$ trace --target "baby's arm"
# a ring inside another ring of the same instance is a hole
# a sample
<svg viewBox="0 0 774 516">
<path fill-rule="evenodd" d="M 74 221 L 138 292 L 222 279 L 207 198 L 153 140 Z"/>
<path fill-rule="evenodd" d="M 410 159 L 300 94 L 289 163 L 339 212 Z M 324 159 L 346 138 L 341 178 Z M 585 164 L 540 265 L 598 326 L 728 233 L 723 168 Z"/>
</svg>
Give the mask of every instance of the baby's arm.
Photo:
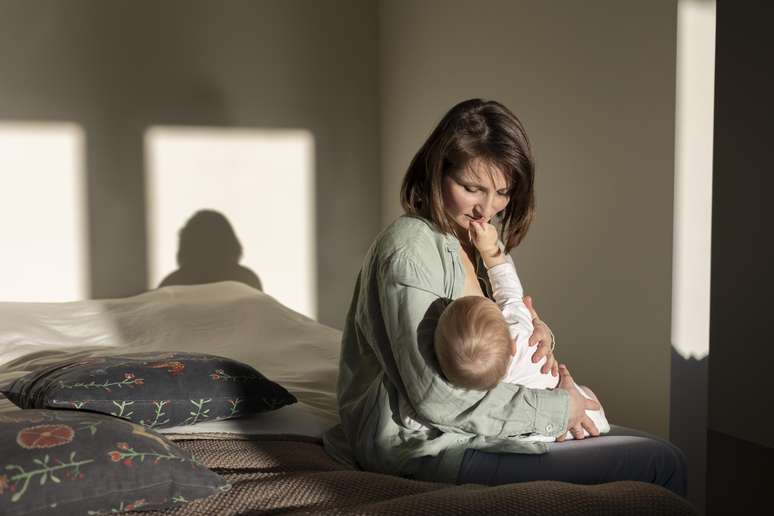
<svg viewBox="0 0 774 516">
<path fill-rule="evenodd" d="M 493 297 L 509 325 L 517 324 L 518 336 L 529 338 L 534 329 L 530 312 L 523 300 L 523 288 L 511 257 L 505 253 L 498 242 L 497 230 L 492 224 L 471 222 L 471 239 L 482 257 L 493 289 Z"/>
<path fill-rule="evenodd" d="M 493 297 L 509 325 L 517 324 L 516 330 L 521 340 L 526 341 L 534 330 L 531 315 L 523 300 L 523 288 L 511 258 L 507 256 L 504 262 L 488 269 L 488 274 L 493 291 Z"/>
<path fill-rule="evenodd" d="M 560 379 L 549 374 L 543 374 L 541 370 L 545 363 L 545 356 L 536 362 L 531 362 L 536 348 L 529 348 L 529 340 L 534 330 L 531 313 L 523 301 L 523 288 L 511 258 L 503 252 L 497 239 L 496 230 L 492 226 L 490 231 L 485 231 L 487 224 L 479 231 L 471 232 L 472 239 L 482 255 L 492 287 L 494 299 L 509 326 L 510 335 L 515 345 L 515 353 L 509 365 L 504 381 L 534 388 L 555 388 Z M 497 248 L 497 252 L 492 251 L 492 241 Z"/>
</svg>

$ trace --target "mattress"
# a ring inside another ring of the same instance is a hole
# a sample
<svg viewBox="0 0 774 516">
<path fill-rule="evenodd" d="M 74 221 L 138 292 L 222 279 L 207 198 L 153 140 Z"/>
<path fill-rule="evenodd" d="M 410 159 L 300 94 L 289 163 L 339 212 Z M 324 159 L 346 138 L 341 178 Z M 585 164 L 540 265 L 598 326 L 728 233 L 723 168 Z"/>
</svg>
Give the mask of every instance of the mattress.
<svg viewBox="0 0 774 516">
<path fill-rule="evenodd" d="M 62 361 L 94 356 L 153 351 L 183 351 L 215 354 L 245 362 L 284 387 L 297 398 L 299 402 L 274 411 L 231 420 L 216 421 L 162 429 L 164 433 L 191 434 L 195 433 L 286 434 L 319 438 L 324 430 L 338 423 L 335 394 L 341 333 L 295 312 L 268 295 L 237 282 L 222 282 L 205 285 L 165 287 L 129 298 L 58 303 L 0 303 L 0 387 L 33 370 Z M 0 412 L 19 410 L 0 395 Z"/>
</svg>

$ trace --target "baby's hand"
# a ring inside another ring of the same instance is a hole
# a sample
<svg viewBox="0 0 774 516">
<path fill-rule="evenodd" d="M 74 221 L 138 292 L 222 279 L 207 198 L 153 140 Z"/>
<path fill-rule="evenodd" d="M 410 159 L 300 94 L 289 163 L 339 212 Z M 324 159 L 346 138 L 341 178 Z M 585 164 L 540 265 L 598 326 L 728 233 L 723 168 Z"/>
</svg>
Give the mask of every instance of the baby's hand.
<svg viewBox="0 0 774 516">
<path fill-rule="evenodd" d="M 498 237 L 497 230 L 492 224 L 485 222 L 471 221 L 469 224 L 469 232 L 471 241 L 482 256 L 483 257 L 493 257 L 500 254 L 500 250 L 497 244 Z"/>
</svg>

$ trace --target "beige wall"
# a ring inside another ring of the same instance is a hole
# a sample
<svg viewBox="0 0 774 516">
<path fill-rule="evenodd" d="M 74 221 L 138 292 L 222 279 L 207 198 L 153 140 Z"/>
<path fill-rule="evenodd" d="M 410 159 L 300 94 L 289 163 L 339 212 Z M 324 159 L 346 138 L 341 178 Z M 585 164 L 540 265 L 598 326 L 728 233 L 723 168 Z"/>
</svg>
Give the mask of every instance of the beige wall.
<svg viewBox="0 0 774 516">
<path fill-rule="evenodd" d="M 96 297 L 121 297 L 144 291 L 147 282 L 143 144 L 143 132 L 152 125 L 178 125 L 309 129 L 315 137 L 318 310 L 320 321 L 341 328 L 361 259 L 379 225 L 378 91 L 376 3 L 356 0 L 164 1 L 83 0 L 23 2 L 1 0 L 0 9 L 0 121 L 72 121 L 85 128 L 90 243 L 89 248 L 91 294 Z"/>
<path fill-rule="evenodd" d="M 578 381 L 592 386 L 603 402 L 612 422 L 668 435 L 675 80 L 676 2 L 596 1 L 592 2 L 385 0 L 379 3 L 380 38 L 382 182 L 382 225 L 400 213 L 398 194 L 401 177 L 411 157 L 443 113 L 456 102 L 471 97 L 494 98 L 504 103 L 521 117 L 532 140 L 537 163 L 537 218 L 525 242 L 514 253 L 527 292 L 535 297 L 538 310 L 557 333 L 559 359 L 567 362 Z"/>
</svg>

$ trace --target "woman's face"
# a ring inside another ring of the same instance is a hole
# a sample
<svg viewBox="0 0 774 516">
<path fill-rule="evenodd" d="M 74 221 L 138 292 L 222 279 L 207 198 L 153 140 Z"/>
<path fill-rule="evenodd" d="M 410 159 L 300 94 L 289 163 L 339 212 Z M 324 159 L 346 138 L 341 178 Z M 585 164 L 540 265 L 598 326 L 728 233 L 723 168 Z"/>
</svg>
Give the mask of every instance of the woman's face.
<svg viewBox="0 0 774 516">
<path fill-rule="evenodd" d="M 457 225 L 467 233 L 469 225 L 472 220 L 488 222 L 499 212 L 506 208 L 510 198 L 509 184 L 505 176 L 499 169 L 495 169 L 478 161 L 473 161 L 466 167 L 449 173 L 443 179 L 443 200 L 445 209 Z"/>
</svg>

